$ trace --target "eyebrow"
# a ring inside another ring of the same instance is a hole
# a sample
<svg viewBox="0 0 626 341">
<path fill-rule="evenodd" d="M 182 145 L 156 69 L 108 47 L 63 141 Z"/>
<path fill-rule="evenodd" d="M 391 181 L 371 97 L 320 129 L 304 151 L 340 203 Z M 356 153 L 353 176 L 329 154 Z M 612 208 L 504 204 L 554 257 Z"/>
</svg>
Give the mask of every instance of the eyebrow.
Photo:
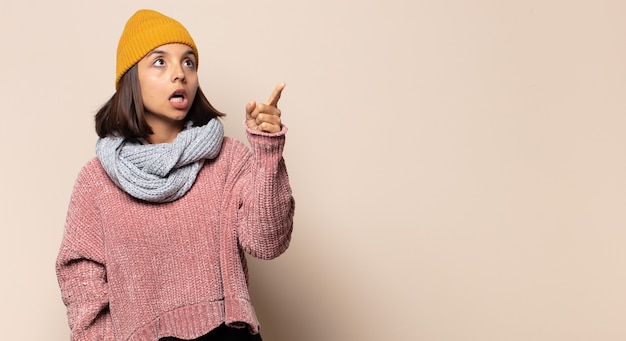
<svg viewBox="0 0 626 341">
<path fill-rule="evenodd" d="M 166 51 L 162 50 L 154 49 L 156 50 L 153 50 L 146 55 L 146 57 L 156 54 L 162 54 L 166 55 L 168 54 Z M 189 55 L 193 55 L 195 58 L 195 54 L 193 50 L 191 49 L 189 49 L 186 53 L 182 54 L 185 56 Z"/>
</svg>

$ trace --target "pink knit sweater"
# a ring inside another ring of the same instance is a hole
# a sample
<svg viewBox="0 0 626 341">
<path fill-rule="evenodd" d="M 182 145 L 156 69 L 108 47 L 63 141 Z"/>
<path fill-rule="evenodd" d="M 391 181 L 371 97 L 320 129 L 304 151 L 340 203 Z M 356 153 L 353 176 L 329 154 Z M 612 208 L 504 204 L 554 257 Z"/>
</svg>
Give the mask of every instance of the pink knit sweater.
<svg viewBox="0 0 626 341">
<path fill-rule="evenodd" d="M 258 333 L 259 324 L 249 297 L 247 285 L 247 270 L 244 252 L 263 259 L 274 259 L 286 250 L 290 242 L 294 210 L 294 203 L 282 154 L 286 129 L 277 135 L 247 133 L 251 151 L 240 141 L 225 137 L 219 157 L 205 163 L 194 185 L 184 197 L 171 203 L 156 204 L 139 201 L 125 193 L 112 182 L 96 157 L 88 162 L 78 175 L 69 206 L 64 234 L 56 265 L 57 275 L 67 312 L 73 341 L 122 340 L 157 341 L 160 337 L 171 336 L 187 339 L 199 337 L 224 322 L 232 326 L 248 325 L 253 333 Z"/>
</svg>

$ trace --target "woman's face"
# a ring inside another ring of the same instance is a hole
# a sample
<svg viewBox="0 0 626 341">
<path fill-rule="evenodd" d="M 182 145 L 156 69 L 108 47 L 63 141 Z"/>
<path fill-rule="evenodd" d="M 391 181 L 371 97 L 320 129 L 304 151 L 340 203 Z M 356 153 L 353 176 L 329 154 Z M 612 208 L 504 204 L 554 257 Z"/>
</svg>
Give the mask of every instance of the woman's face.
<svg viewBox="0 0 626 341">
<path fill-rule="evenodd" d="M 155 123 L 155 120 L 170 124 L 180 125 L 186 116 L 195 97 L 199 85 L 196 66 L 196 56 L 188 45 L 176 43 L 159 46 L 147 54 L 143 59 L 138 62 L 138 75 L 142 99 L 148 124 Z"/>
</svg>

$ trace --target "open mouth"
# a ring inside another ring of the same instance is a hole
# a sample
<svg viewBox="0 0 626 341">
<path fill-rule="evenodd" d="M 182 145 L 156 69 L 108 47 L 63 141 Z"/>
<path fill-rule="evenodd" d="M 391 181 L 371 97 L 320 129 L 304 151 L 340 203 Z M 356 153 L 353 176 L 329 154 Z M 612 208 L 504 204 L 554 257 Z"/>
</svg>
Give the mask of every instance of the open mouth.
<svg viewBox="0 0 626 341">
<path fill-rule="evenodd" d="M 186 96 L 186 94 L 184 90 L 182 89 L 178 90 L 177 90 L 170 96 L 169 100 L 173 102 L 182 102 L 185 100 Z"/>
</svg>

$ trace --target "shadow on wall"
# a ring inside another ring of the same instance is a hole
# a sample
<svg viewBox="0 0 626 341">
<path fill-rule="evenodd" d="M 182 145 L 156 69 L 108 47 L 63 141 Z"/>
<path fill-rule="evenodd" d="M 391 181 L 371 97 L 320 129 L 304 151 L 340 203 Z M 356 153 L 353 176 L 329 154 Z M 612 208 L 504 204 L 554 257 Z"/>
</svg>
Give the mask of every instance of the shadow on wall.
<svg viewBox="0 0 626 341">
<path fill-rule="evenodd" d="M 320 270 L 328 267 L 321 264 L 311 264 L 311 260 L 315 259 L 314 255 L 306 254 L 308 250 L 292 250 L 274 261 L 266 261 L 249 258 L 249 263 L 251 280 L 250 285 L 250 292 L 261 326 L 261 334 L 265 340 L 282 341 L 299 340 L 304 341 L 325 339 L 320 326 L 330 325 L 329 319 L 333 317 L 333 313 L 321 314 L 317 311 L 324 298 L 324 292 L 330 290 L 331 281 L 319 280 L 329 276 Z M 294 268 L 303 270 L 297 272 L 293 272 Z"/>
<path fill-rule="evenodd" d="M 334 339 L 333 335 L 337 335 L 336 331 L 332 330 L 334 325 L 339 322 L 338 309 L 342 304 L 341 299 L 342 294 L 335 292 L 340 288 L 334 284 L 338 276 L 328 273 L 337 267 L 336 260 L 334 266 L 330 266 L 331 259 L 319 255 L 320 251 L 326 249 L 305 236 L 306 227 L 298 225 L 294 233 L 294 237 L 288 251 L 277 259 L 270 261 L 259 260 L 252 257 L 248 257 L 250 276 L 250 292 L 256 312 L 261 324 L 261 333 L 264 339 L 275 341 L 290 341 L 295 340 L 306 341 Z"/>
</svg>

